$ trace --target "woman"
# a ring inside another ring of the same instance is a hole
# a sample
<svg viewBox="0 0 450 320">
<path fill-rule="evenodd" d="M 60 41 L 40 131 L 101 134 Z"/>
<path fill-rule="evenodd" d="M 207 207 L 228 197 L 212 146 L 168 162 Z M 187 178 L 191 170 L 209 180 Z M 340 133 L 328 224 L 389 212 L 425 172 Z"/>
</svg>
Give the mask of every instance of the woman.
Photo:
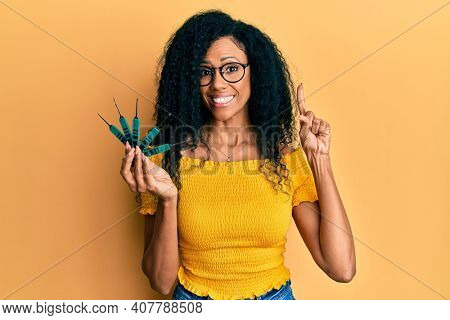
<svg viewBox="0 0 450 320">
<path fill-rule="evenodd" d="M 290 273 L 284 264 L 286 235 L 292 217 L 315 262 L 334 281 L 349 282 L 355 274 L 355 255 L 351 229 L 333 177 L 329 155 L 330 141 L 330 125 L 306 110 L 302 85 L 298 86 L 297 96 L 301 129 L 299 133 L 301 147 L 291 147 L 295 133 L 294 124 L 296 107 L 292 107 L 293 85 L 284 59 L 270 38 L 255 27 L 233 19 L 222 11 L 212 10 L 195 15 L 186 21 L 169 40 L 162 57 L 155 115 L 157 127 L 162 129 L 155 144 L 185 142 L 174 146 L 168 152 L 146 158 L 139 148 L 126 147 L 121 173 L 132 191 L 141 195 L 142 203 L 140 213 L 145 214 L 145 248 L 142 267 L 154 290 L 167 295 L 176 283 L 172 299 L 294 299 L 290 285 Z"/>
</svg>

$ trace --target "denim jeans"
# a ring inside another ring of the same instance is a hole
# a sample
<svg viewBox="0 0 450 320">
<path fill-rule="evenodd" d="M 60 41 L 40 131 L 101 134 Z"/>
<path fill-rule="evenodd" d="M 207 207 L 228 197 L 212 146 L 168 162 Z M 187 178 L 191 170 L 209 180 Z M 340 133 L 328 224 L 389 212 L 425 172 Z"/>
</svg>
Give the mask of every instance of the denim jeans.
<svg viewBox="0 0 450 320">
<path fill-rule="evenodd" d="M 290 285 L 291 283 L 290 278 L 281 288 L 277 290 L 275 288 L 268 292 L 260 296 L 253 298 L 253 300 L 296 300 L 293 294 L 292 289 Z M 199 296 L 189 291 L 185 288 L 178 282 L 173 293 L 172 298 L 174 300 L 214 300 L 209 296 Z M 252 300 L 247 298 L 246 300 Z"/>
</svg>

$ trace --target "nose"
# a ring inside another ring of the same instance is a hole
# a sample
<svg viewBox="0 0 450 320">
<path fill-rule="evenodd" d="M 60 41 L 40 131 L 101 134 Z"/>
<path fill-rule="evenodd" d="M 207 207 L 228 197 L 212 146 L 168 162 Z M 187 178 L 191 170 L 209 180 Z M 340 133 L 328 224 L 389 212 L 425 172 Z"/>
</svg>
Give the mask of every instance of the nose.
<svg viewBox="0 0 450 320">
<path fill-rule="evenodd" d="M 214 74 L 211 84 L 210 82 L 210 87 L 213 89 L 217 90 L 218 89 L 222 89 L 226 87 L 227 85 L 227 83 L 223 78 L 218 69 L 214 69 Z"/>
</svg>

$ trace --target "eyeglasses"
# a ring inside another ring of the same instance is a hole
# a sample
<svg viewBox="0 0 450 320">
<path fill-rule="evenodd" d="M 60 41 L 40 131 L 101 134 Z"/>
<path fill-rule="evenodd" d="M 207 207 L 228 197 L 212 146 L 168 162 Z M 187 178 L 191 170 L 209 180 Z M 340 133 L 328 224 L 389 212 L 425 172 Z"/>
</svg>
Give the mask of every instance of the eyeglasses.
<svg viewBox="0 0 450 320">
<path fill-rule="evenodd" d="M 236 62 L 231 62 L 233 63 L 228 63 L 220 67 L 215 67 L 215 68 L 203 66 L 200 67 L 200 86 L 205 86 L 209 85 L 212 81 L 215 74 L 215 69 L 219 69 L 219 72 L 224 80 L 230 83 L 235 83 L 241 80 L 244 76 L 246 67 L 249 66 L 249 63 L 245 64 Z"/>
</svg>

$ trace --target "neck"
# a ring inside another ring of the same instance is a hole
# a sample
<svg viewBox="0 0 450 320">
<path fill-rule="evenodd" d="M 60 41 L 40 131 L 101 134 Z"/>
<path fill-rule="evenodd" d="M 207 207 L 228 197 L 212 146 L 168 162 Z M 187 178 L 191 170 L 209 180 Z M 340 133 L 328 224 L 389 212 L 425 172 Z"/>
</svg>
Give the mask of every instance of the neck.
<svg viewBox="0 0 450 320">
<path fill-rule="evenodd" d="M 233 148 L 245 144 L 253 144 L 256 140 L 256 133 L 252 129 L 250 125 L 249 121 L 235 121 L 231 120 L 223 121 L 219 121 L 213 118 L 205 127 L 206 134 L 208 138 L 209 143 L 215 146 L 223 146 Z"/>
</svg>

